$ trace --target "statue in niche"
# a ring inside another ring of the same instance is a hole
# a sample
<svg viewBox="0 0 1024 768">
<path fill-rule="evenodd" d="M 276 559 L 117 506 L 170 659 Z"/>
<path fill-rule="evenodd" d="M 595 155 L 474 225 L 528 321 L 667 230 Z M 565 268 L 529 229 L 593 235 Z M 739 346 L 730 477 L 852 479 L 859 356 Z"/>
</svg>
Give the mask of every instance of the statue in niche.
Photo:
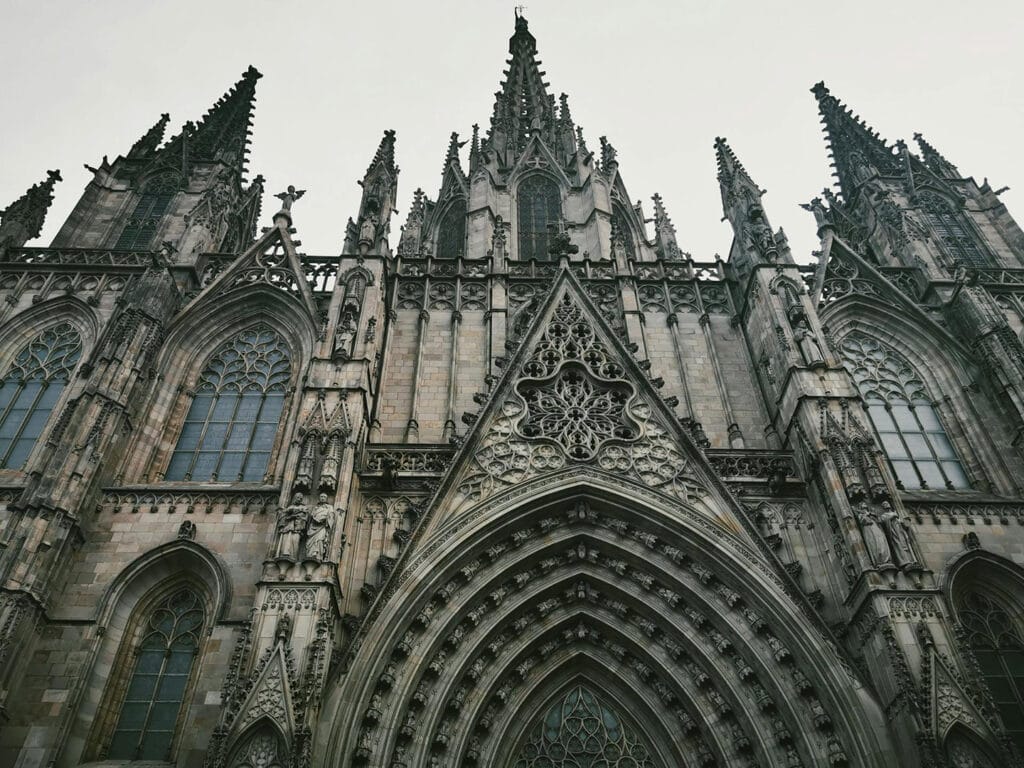
<svg viewBox="0 0 1024 768">
<path fill-rule="evenodd" d="M 309 513 L 304 494 L 300 492 L 296 492 L 288 506 L 278 510 L 277 529 L 278 536 L 277 551 L 277 558 L 293 561 L 297 560 L 303 534 L 306 529 Z"/>
<path fill-rule="evenodd" d="M 341 465 L 342 450 L 344 442 L 344 435 L 338 431 L 334 431 L 329 434 L 326 444 L 319 482 L 320 489 L 331 492 L 337 488 L 337 480 Z"/>
<path fill-rule="evenodd" d="M 306 558 L 318 562 L 327 562 L 331 544 L 331 536 L 334 526 L 336 513 L 335 508 L 331 505 L 327 494 L 321 493 L 318 498 L 318 502 L 309 514 L 306 529 Z"/>
<path fill-rule="evenodd" d="M 296 479 L 292 489 L 308 490 L 312 484 L 315 469 L 317 444 L 320 437 L 317 432 L 309 432 L 302 443 L 301 453 L 296 472 Z"/>
<path fill-rule="evenodd" d="M 893 567 L 893 560 L 890 548 L 882 522 L 879 518 L 878 513 L 867 502 L 863 501 L 857 505 L 856 516 L 860 525 L 866 548 L 873 564 L 878 568 Z"/>
<path fill-rule="evenodd" d="M 793 335 L 805 363 L 811 367 L 823 367 L 825 363 L 825 357 L 820 344 L 808 325 L 806 319 L 799 319 L 793 329 Z"/>
<path fill-rule="evenodd" d="M 749 217 L 749 223 L 746 228 L 746 234 L 751 244 L 761 256 L 770 261 L 774 261 L 777 254 L 777 248 L 774 236 L 759 207 L 751 210 Z"/>
<path fill-rule="evenodd" d="M 358 317 L 360 308 L 355 301 L 349 301 L 343 306 L 335 340 L 334 357 L 346 360 L 351 357 L 354 342 L 358 328 Z"/>
<path fill-rule="evenodd" d="M 283 613 L 278 620 L 275 630 L 275 642 L 287 645 L 290 639 L 292 626 L 292 616 L 288 613 Z"/>
<path fill-rule="evenodd" d="M 377 219 L 372 213 L 364 217 L 360 223 L 359 232 L 359 244 L 371 247 L 375 243 L 377 230 Z"/>
<path fill-rule="evenodd" d="M 916 564 L 916 560 L 911 545 L 909 533 L 909 523 L 898 515 L 896 511 L 888 501 L 884 501 L 880 504 L 882 511 L 879 516 L 881 524 L 887 534 L 896 563 L 903 567 Z"/>
</svg>

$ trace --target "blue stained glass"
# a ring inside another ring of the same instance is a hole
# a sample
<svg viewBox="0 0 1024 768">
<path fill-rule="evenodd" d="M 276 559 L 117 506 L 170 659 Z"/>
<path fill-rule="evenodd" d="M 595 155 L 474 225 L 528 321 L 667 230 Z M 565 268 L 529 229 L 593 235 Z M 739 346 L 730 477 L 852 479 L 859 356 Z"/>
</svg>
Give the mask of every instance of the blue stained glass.
<svg viewBox="0 0 1024 768">
<path fill-rule="evenodd" d="M 166 474 L 168 480 L 237 481 L 241 472 L 246 480 L 263 480 L 269 457 L 250 455 L 250 448 L 260 447 L 268 432 L 260 427 L 257 436 L 261 443 L 251 442 L 255 424 L 267 424 L 273 432 L 267 446 L 273 442 L 284 403 L 284 390 L 290 380 L 290 363 L 284 341 L 270 328 L 258 327 L 243 332 L 220 348 L 201 375 L 197 388 L 203 394 L 193 399 Z"/>
<path fill-rule="evenodd" d="M 195 592 L 185 589 L 176 592 L 155 607 L 146 621 L 146 633 L 139 642 L 139 649 L 121 708 L 117 725 L 111 739 L 106 756 L 112 759 L 168 759 L 170 746 L 178 721 L 198 648 L 199 635 L 203 622 L 203 603 Z"/>
</svg>

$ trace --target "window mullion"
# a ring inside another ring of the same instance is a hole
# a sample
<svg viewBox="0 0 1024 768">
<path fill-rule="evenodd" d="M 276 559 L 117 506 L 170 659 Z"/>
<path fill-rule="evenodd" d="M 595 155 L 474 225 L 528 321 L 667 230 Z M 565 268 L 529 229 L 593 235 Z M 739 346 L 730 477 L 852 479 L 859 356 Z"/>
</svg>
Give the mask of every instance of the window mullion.
<svg viewBox="0 0 1024 768">
<path fill-rule="evenodd" d="M 0 418 L 0 428 L 5 424 L 14 406 L 21 395 L 27 382 L 23 379 L 18 380 L 18 389 L 12 397 Z M 10 455 L 14 451 L 15 439 L 11 438 L 9 446 L 2 456 L 0 454 L 0 467 L 5 467 Z"/>
<path fill-rule="evenodd" d="M 266 402 L 267 394 L 265 390 L 261 395 L 261 400 L 254 419 L 253 424 L 247 443 L 243 461 L 240 466 L 239 477 L 244 478 L 248 463 L 251 459 L 253 444 L 255 437 Z M 269 459 L 267 468 L 269 470 Z"/>
<path fill-rule="evenodd" d="M 184 476 L 184 480 L 191 481 L 196 463 L 202 451 L 205 439 L 212 416 L 220 399 L 220 391 L 214 391 L 212 400 L 204 420 L 200 434 L 197 439 L 196 447 L 192 450 L 192 458 Z M 185 424 L 188 424 L 188 416 L 194 404 L 196 395 L 200 392 L 198 392 L 192 396 L 192 401 L 189 405 L 188 411 L 186 411 Z"/>
<path fill-rule="evenodd" d="M 16 444 L 23 434 L 26 427 L 34 414 L 39 402 L 49 385 L 49 380 L 43 379 L 39 390 L 30 406 L 26 409 L 24 417 L 15 434 L 12 436 L 10 446 L 6 454 L 3 458 L 2 466 L 6 466 L 6 463 L 13 452 Z M 17 394 L 20 396 L 22 390 Z M 26 462 L 28 457 L 26 455 Z"/>
<path fill-rule="evenodd" d="M 219 479 L 220 470 L 227 447 L 237 419 L 238 411 L 243 400 L 244 391 L 240 389 L 226 430 L 222 442 L 214 472 L 213 479 L 215 481 Z M 237 482 L 243 476 L 240 474 L 233 480 Z"/>
</svg>

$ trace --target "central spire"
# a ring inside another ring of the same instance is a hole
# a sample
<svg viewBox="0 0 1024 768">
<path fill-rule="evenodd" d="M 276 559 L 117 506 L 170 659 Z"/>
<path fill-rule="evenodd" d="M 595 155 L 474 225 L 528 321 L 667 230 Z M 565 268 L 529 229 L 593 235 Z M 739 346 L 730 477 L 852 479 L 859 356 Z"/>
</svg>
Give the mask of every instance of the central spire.
<svg viewBox="0 0 1024 768">
<path fill-rule="evenodd" d="M 506 62 L 508 67 L 503 73 L 504 77 L 496 96 L 488 141 L 504 160 L 521 150 L 534 132 L 546 134 L 552 130 L 556 120 L 554 99 L 547 91 L 548 84 L 543 81 L 545 73 L 538 68 L 541 62 L 536 59 L 536 40 L 529 31 L 527 19 L 517 11 L 515 22 L 515 32 L 509 43 L 510 59 Z"/>
</svg>

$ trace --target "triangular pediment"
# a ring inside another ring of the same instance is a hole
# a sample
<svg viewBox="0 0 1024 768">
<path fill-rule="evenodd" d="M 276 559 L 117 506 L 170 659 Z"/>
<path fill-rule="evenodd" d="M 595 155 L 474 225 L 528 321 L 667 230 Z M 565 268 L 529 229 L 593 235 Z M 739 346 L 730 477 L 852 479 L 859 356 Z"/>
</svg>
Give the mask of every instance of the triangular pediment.
<svg viewBox="0 0 1024 768">
<path fill-rule="evenodd" d="M 196 305 L 219 297 L 240 288 L 263 285 L 289 293 L 297 298 L 312 318 L 317 318 L 316 306 L 294 242 L 290 236 L 288 219 L 277 217 L 274 225 L 259 239 L 207 284 L 185 309 L 187 311 Z"/>
<path fill-rule="evenodd" d="M 535 134 L 529 140 L 526 146 L 511 169 L 509 175 L 509 179 L 537 171 L 544 171 L 554 174 L 565 186 L 570 186 L 571 182 L 565 172 L 560 166 L 553 154 L 542 139 L 539 134 Z"/>
<path fill-rule="evenodd" d="M 294 713 L 292 687 L 284 643 L 278 642 L 264 660 L 255 676 L 247 696 L 238 710 L 231 729 L 234 734 L 241 734 L 251 725 L 262 719 L 270 720 L 280 729 L 281 733 L 289 737 L 294 733 Z"/>
<path fill-rule="evenodd" d="M 670 503 L 682 503 L 722 531 L 749 542 L 751 537 L 737 504 L 651 381 L 599 313 L 572 272 L 563 269 L 491 393 L 464 440 L 414 536 L 418 542 L 430 538 L 435 531 L 457 524 L 464 514 L 532 483 L 546 487 L 555 478 L 588 472 L 616 485 L 632 485 L 646 494 L 656 494 Z"/>
</svg>

